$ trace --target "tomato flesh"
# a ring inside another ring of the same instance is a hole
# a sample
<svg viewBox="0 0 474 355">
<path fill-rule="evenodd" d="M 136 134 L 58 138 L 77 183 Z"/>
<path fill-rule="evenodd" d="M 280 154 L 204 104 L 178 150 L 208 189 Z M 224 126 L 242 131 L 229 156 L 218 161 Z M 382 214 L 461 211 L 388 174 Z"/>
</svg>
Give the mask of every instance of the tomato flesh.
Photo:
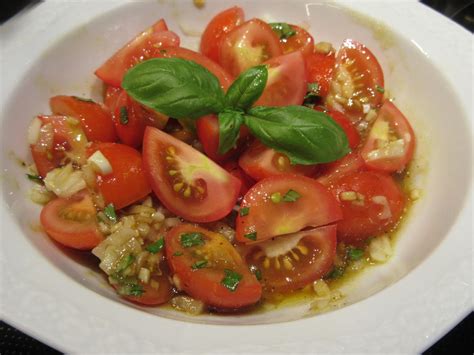
<svg viewBox="0 0 474 355">
<path fill-rule="evenodd" d="M 325 187 L 313 179 L 302 176 L 290 174 L 285 174 L 264 179 L 256 183 L 245 196 L 241 204 L 241 209 L 248 209 L 246 214 L 239 213 L 236 222 L 236 241 L 248 244 L 263 241 L 281 235 L 297 232 L 309 226 L 316 227 L 329 224 L 339 220 L 342 216 L 337 200 L 327 191 Z M 285 201 L 286 196 L 292 192 L 298 196 L 294 201 Z"/>
<path fill-rule="evenodd" d="M 305 57 L 305 61 L 308 78 L 308 83 L 317 83 L 319 88 L 318 95 L 324 98 L 328 95 L 330 87 L 331 78 L 336 62 L 335 53 L 331 52 L 326 54 L 317 52 L 315 52 Z"/>
<path fill-rule="evenodd" d="M 240 181 L 204 155 L 190 146 L 167 134 L 155 128 L 147 127 L 145 133 L 143 148 L 144 168 L 153 190 L 165 207 L 175 214 L 193 222 L 209 222 L 218 220 L 225 216 L 232 210 L 238 197 L 241 185 Z"/>
<path fill-rule="evenodd" d="M 321 169 L 316 180 L 326 186 L 329 186 L 333 182 L 342 177 L 351 173 L 359 171 L 364 170 L 365 167 L 364 162 L 359 152 L 351 152 L 344 157 L 332 163 L 322 164 Z"/>
<path fill-rule="evenodd" d="M 96 210 L 90 196 L 86 192 L 81 192 L 69 198 L 57 198 L 51 201 L 43 207 L 40 216 L 40 222 L 46 233 L 55 241 L 67 247 L 82 250 L 90 250 L 99 244 L 103 238 L 97 227 Z"/>
<path fill-rule="evenodd" d="M 296 33 L 288 38 L 284 38 L 280 39 L 280 43 L 282 47 L 284 54 L 290 53 L 295 51 L 299 51 L 306 57 L 312 54 L 314 50 L 314 39 L 307 31 L 300 27 L 295 25 L 290 25 L 291 29 Z"/>
<path fill-rule="evenodd" d="M 262 287 L 255 277 L 250 272 L 240 255 L 224 236 L 193 225 L 184 224 L 176 227 L 169 231 L 165 237 L 166 257 L 171 270 L 179 280 L 179 287 L 193 297 L 202 301 L 208 305 L 220 309 L 235 309 L 255 304 L 261 298 Z M 226 270 L 238 274 L 240 279 L 233 290 L 225 285 L 231 286 L 233 285 L 225 282 Z M 185 236 L 191 234 L 197 235 L 202 242 L 191 246 L 183 242 Z"/>
<path fill-rule="evenodd" d="M 130 301 L 137 303 L 141 305 L 150 306 L 154 306 L 159 305 L 165 303 L 171 299 L 174 294 L 173 287 L 170 282 L 167 275 L 163 273 L 163 275 L 157 276 L 153 276 L 153 280 L 158 283 L 158 288 L 153 288 L 150 283 L 139 282 L 139 284 L 143 290 L 142 294 L 138 296 L 128 295 L 121 296 Z"/>
<path fill-rule="evenodd" d="M 231 174 L 241 181 L 241 187 L 239 195 L 239 198 L 242 198 L 255 183 L 256 182 L 243 171 L 235 160 L 230 160 L 223 164 L 223 168 Z"/>
</svg>

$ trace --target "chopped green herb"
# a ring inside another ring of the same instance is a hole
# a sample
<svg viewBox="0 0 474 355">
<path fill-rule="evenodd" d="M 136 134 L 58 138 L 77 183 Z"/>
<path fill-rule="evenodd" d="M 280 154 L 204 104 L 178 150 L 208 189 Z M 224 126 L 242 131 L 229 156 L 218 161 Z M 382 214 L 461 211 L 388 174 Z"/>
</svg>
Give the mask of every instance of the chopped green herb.
<svg viewBox="0 0 474 355">
<path fill-rule="evenodd" d="M 42 178 L 38 175 L 30 174 L 27 173 L 26 175 L 29 180 L 41 183 L 43 182 Z"/>
<path fill-rule="evenodd" d="M 128 124 L 129 121 L 128 116 L 128 112 L 126 107 L 125 106 L 121 106 L 123 107 L 120 107 L 120 122 L 123 126 L 124 125 Z"/>
<path fill-rule="evenodd" d="M 307 92 L 304 98 L 304 100 L 303 104 L 307 106 L 313 107 L 316 104 L 320 97 L 320 87 L 318 83 L 309 83 L 307 86 Z"/>
<path fill-rule="evenodd" d="M 269 23 L 269 24 L 272 29 L 279 37 L 279 38 L 284 40 L 296 35 L 296 32 L 289 24 L 285 23 Z"/>
<path fill-rule="evenodd" d="M 233 293 L 236 289 L 239 283 L 243 276 L 232 270 L 226 269 L 225 269 L 224 272 L 224 277 L 221 281 L 222 286 L 223 285 Z"/>
<path fill-rule="evenodd" d="M 333 279 L 341 277 L 344 273 L 344 268 L 342 267 L 335 267 L 324 277 L 327 279 Z"/>
<path fill-rule="evenodd" d="M 166 50 L 162 49 L 161 49 L 158 51 L 162 54 L 166 54 L 168 52 Z"/>
<path fill-rule="evenodd" d="M 85 102 L 93 103 L 95 102 L 91 99 L 88 99 L 76 96 L 72 96 L 74 99 Z"/>
<path fill-rule="evenodd" d="M 146 247 L 146 250 L 153 254 L 155 254 L 162 250 L 164 246 L 164 238 L 161 238 Z"/>
<path fill-rule="evenodd" d="M 119 294 L 131 296 L 141 296 L 144 292 L 144 290 L 142 286 L 137 283 L 125 283 L 120 286 L 119 290 Z"/>
<path fill-rule="evenodd" d="M 381 94 L 385 93 L 385 89 L 384 88 L 379 86 L 380 85 L 376 85 L 376 90 L 381 93 L 383 93 Z"/>
<path fill-rule="evenodd" d="M 121 259 L 117 268 L 117 272 L 119 272 L 119 273 L 125 270 L 134 262 L 135 258 L 132 254 L 128 254 Z"/>
<path fill-rule="evenodd" d="M 239 213 L 241 217 L 246 216 L 250 213 L 249 212 L 250 208 L 248 207 L 242 207 L 241 209 L 240 207 Z"/>
<path fill-rule="evenodd" d="M 114 223 L 118 222 L 117 221 L 117 217 L 114 206 L 111 202 L 110 204 L 105 207 L 103 212 L 108 219 Z"/>
<path fill-rule="evenodd" d="M 207 266 L 208 262 L 207 260 L 202 260 L 198 261 L 194 264 L 192 265 L 192 269 L 194 270 L 204 268 Z"/>
<path fill-rule="evenodd" d="M 294 190 L 290 189 L 283 197 L 283 201 L 288 202 L 294 202 L 298 200 L 301 196 L 299 193 Z"/>
<path fill-rule="evenodd" d="M 173 256 L 182 256 L 183 254 L 183 252 L 179 251 L 175 251 L 177 252 L 173 253 Z"/>
<path fill-rule="evenodd" d="M 361 259 L 364 254 L 364 252 L 362 249 L 354 248 L 349 248 L 347 251 L 347 255 L 349 258 L 350 259 L 355 261 Z"/>
<path fill-rule="evenodd" d="M 257 232 L 252 232 L 254 233 L 249 233 L 244 235 L 245 238 L 255 241 L 257 238 Z"/>
<path fill-rule="evenodd" d="M 260 269 L 256 269 L 254 273 L 254 274 L 258 281 L 262 280 L 262 274 Z"/>
<path fill-rule="evenodd" d="M 270 197 L 272 202 L 276 204 L 281 202 L 281 193 L 277 192 L 273 193 Z"/>
<path fill-rule="evenodd" d="M 203 237 L 202 233 L 196 232 L 190 232 L 192 233 L 187 233 L 181 234 L 180 239 L 181 245 L 186 248 L 205 244 L 204 243 Z"/>
</svg>

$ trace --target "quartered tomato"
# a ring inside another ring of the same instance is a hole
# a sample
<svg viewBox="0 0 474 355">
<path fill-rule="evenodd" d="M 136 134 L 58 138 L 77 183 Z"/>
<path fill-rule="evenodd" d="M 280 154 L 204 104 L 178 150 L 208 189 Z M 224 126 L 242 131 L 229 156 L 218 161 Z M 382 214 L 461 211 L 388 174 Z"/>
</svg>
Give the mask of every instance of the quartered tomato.
<svg viewBox="0 0 474 355">
<path fill-rule="evenodd" d="M 214 115 L 208 115 L 198 119 L 196 122 L 197 135 L 207 156 L 213 160 L 218 162 L 222 162 L 227 160 L 241 151 L 249 137 L 250 133 L 246 126 L 242 125 L 240 129 L 240 135 L 237 142 L 237 146 L 226 153 L 222 155 L 218 153 L 219 141 L 219 125 L 218 118 Z"/>
<path fill-rule="evenodd" d="M 50 106 L 53 114 L 69 116 L 73 117 L 79 120 L 88 140 L 92 141 L 113 142 L 117 141 L 117 136 L 115 130 L 110 111 L 103 106 L 91 100 L 87 100 L 72 96 L 58 95 L 60 96 L 55 96 L 50 99 Z"/>
<path fill-rule="evenodd" d="M 143 146 L 144 168 L 153 190 L 165 207 L 175 214 L 193 222 L 209 222 L 218 220 L 228 214 L 233 208 L 238 197 L 241 185 L 240 181 L 203 154 L 179 140 L 155 128 L 147 127 L 145 133 Z"/>
<path fill-rule="evenodd" d="M 340 208 L 336 199 L 326 189 L 323 185 L 308 177 L 290 174 L 285 174 L 263 179 L 255 184 L 244 197 L 236 222 L 236 240 L 247 244 L 266 240 L 280 235 L 298 232 L 307 227 L 316 227 L 333 223 L 342 217 Z"/>
<path fill-rule="evenodd" d="M 295 25 L 290 25 L 291 29 L 296 33 L 287 38 L 280 39 L 280 43 L 282 47 L 284 54 L 290 53 L 295 51 L 299 51 L 306 57 L 313 53 L 314 49 L 314 39 L 307 31 L 300 27 Z"/>
<path fill-rule="evenodd" d="M 230 160 L 223 164 L 223 168 L 231 174 L 241 181 L 241 187 L 239 195 L 239 197 L 243 197 L 248 191 L 255 183 L 256 182 L 243 171 L 235 160 Z"/>
<path fill-rule="evenodd" d="M 405 202 L 404 194 L 398 184 L 389 175 L 373 172 L 357 172 L 346 175 L 332 183 L 329 188 L 335 198 L 339 200 L 342 209 L 343 219 L 338 222 L 338 240 L 350 243 L 356 243 L 388 231 L 395 226 L 399 220 L 404 208 Z"/>
<path fill-rule="evenodd" d="M 308 78 L 308 83 L 317 83 L 319 87 L 319 96 L 324 97 L 328 96 L 333 71 L 336 63 L 335 54 L 334 52 L 330 52 L 326 54 L 317 52 L 315 52 L 305 57 L 306 67 Z"/>
<path fill-rule="evenodd" d="M 108 160 L 112 168 L 112 173 L 105 175 L 101 174 L 97 174 L 97 188 L 102 195 L 106 204 L 112 203 L 116 209 L 123 208 L 147 196 L 152 191 L 148 182 L 145 176 L 142 165 L 142 158 L 140 152 L 126 145 L 115 143 L 94 143 L 87 151 L 88 156 L 92 155 L 95 151 L 99 150 Z"/>
<path fill-rule="evenodd" d="M 235 309 L 255 304 L 261 298 L 262 287 L 255 277 L 250 272 L 240 255 L 224 236 L 193 225 L 185 224 L 175 227 L 169 231 L 165 237 L 166 256 L 170 267 L 174 275 L 173 280 L 180 280 L 176 286 L 193 297 L 202 301 L 210 306 L 222 309 Z"/>
<path fill-rule="evenodd" d="M 301 288 L 326 275 L 332 268 L 336 254 L 337 241 L 336 234 L 336 225 L 331 225 L 309 230 L 305 230 L 297 233 L 282 236 L 260 243 L 251 246 L 249 251 L 247 251 L 245 259 L 252 269 L 260 271 L 262 283 L 265 291 L 270 292 L 286 292 L 295 290 Z"/>
<path fill-rule="evenodd" d="M 366 166 L 371 169 L 388 172 L 402 171 L 412 159 L 415 147 L 415 134 L 409 122 L 391 101 L 385 101 L 379 112 L 366 141 L 361 151 L 361 155 L 365 162 Z"/>
<path fill-rule="evenodd" d="M 120 86 L 126 71 L 141 61 L 155 57 L 161 47 L 179 46 L 180 42 L 179 38 L 174 32 L 168 31 L 164 19 L 159 21 L 136 37 L 119 50 L 95 71 L 96 75 L 107 84 L 118 87 Z"/>
<path fill-rule="evenodd" d="M 153 287 L 151 282 L 147 283 L 139 282 L 138 284 L 143 293 L 140 295 L 135 296 L 131 295 L 123 295 L 123 297 L 130 301 L 143 305 L 150 306 L 154 306 L 159 305 L 165 303 L 171 299 L 174 293 L 173 288 L 167 276 L 164 272 L 162 275 L 155 275 L 151 278 L 152 282 L 156 282 L 157 287 Z M 119 290 L 118 286 L 113 286 L 115 287 Z"/>
<path fill-rule="evenodd" d="M 257 181 L 268 177 L 278 175 L 290 173 L 295 174 L 309 176 L 313 175 L 317 169 L 317 165 L 292 165 L 288 157 L 285 155 L 267 147 L 258 141 L 256 139 L 245 152 L 241 156 L 238 163 L 245 173 Z"/>
<path fill-rule="evenodd" d="M 98 231 L 96 212 L 95 207 L 90 196 L 86 191 L 82 191 L 69 198 L 57 198 L 51 201 L 43 207 L 40 216 L 41 225 L 49 236 L 58 243 L 71 248 L 83 250 L 90 250 L 99 244 L 103 238 L 102 234 Z"/>
<path fill-rule="evenodd" d="M 363 45 L 351 39 L 346 39 L 343 43 L 337 55 L 336 63 L 336 67 L 333 73 L 330 91 L 326 102 L 330 106 L 344 112 L 347 116 L 353 120 L 359 120 L 364 114 L 364 105 L 369 105 L 368 109 L 376 107 L 382 102 L 383 95 L 379 90 L 384 87 L 384 78 L 382 68 L 373 54 Z"/>
<path fill-rule="evenodd" d="M 260 64 L 272 58 L 282 54 L 282 50 L 280 45 L 278 36 L 276 35 L 268 24 L 258 19 L 252 19 L 235 28 L 231 31 L 224 35 L 221 44 L 219 58 L 219 62 L 232 76 L 237 76 L 242 72 L 252 67 Z"/>
<path fill-rule="evenodd" d="M 321 169 L 316 180 L 326 186 L 330 185 L 331 183 L 348 174 L 359 171 L 364 170 L 365 167 L 364 162 L 359 152 L 353 151 L 342 158 L 332 163 L 322 164 Z"/>
<path fill-rule="evenodd" d="M 230 86 L 233 80 L 232 75 L 225 70 L 225 69 L 215 62 L 207 57 L 199 53 L 186 48 L 178 47 L 163 47 L 156 56 L 158 57 L 169 58 L 173 58 L 175 57 L 196 62 L 207 69 L 218 78 L 222 88 L 225 90 Z"/>
<path fill-rule="evenodd" d="M 254 106 L 277 106 L 302 105 L 307 90 L 306 73 L 303 55 L 299 50 L 292 53 L 272 58 L 264 63 L 268 66 L 268 80 L 264 91 Z"/>
<path fill-rule="evenodd" d="M 201 37 L 200 50 L 202 54 L 216 62 L 219 62 L 219 53 L 222 39 L 225 34 L 241 24 L 244 20 L 244 13 L 241 7 L 235 6 L 217 14 L 208 24 Z"/>
<path fill-rule="evenodd" d="M 328 110 L 326 113 L 335 121 L 339 124 L 344 131 L 346 135 L 351 149 L 355 149 L 359 145 L 360 141 L 360 134 L 352 123 L 350 119 L 345 116 L 342 112 L 334 110 Z M 323 111 L 323 110 L 316 106 L 316 110 Z"/>
</svg>

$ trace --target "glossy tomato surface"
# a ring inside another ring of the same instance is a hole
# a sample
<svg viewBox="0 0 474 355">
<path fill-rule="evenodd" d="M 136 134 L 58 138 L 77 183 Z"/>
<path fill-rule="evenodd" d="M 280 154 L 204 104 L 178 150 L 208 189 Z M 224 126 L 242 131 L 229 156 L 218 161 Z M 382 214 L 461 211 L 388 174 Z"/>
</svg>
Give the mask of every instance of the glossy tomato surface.
<svg viewBox="0 0 474 355">
<path fill-rule="evenodd" d="M 308 77 L 308 83 L 317 83 L 319 88 L 318 95 L 322 97 L 326 97 L 329 92 L 332 75 L 336 63 L 335 52 L 330 52 L 326 54 L 317 52 L 315 52 L 305 57 L 306 68 Z"/>
<path fill-rule="evenodd" d="M 295 51 L 299 51 L 306 57 L 312 54 L 314 50 L 314 40 L 312 36 L 304 29 L 298 26 L 294 25 L 289 25 L 294 32 L 295 33 L 288 38 L 281 38 L 280 41 L 284 54 L 290 53 Z"/>
<path fill-rule="evenodd" d="M 355 151 L 348 154 L 344 157 L 332 163 L 322 164 L 321 169 L 319 172 L 317 179 L 319 182 L 326 186 L 330 185 L 331 183 L 344 176 L 354 172 L 360 171 L 365 169 L 365 165 L 363 160 L 359 152 Z"/>
<path fill-rule="evenodd" d="M 174 294 L 173 287 L 170 282 L 166 273 L 161 274 L 160 276 L 154 275 L 152 280 L 156 282 L 158 286 L 157 288 L 153 287 L 150 282 L 148 283 L 139 282 L 138 284 L 144 292 L 140 295 L 135 296 L 131 295 L 123 295 L 123 297 L 130 301 L 141 305 L 150 306 L 156 306 L 165 303 L 171 299 Z"/>
</svg>

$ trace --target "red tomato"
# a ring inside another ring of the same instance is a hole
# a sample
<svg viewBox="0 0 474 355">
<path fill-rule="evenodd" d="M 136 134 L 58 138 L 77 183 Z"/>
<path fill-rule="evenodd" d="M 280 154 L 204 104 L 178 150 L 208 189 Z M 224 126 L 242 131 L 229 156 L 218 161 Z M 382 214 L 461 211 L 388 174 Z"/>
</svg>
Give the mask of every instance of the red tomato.
<svg viewBox="0 0 474 355">
<path fill-rule="evenodd" d="M 359 145 L 360 141 L 360 134 L 349 119 L 341 112 L 334 110 L 328 110 L 326 113 L 335 121 L 339 124 L 344 131 L 346 135 L 351 149 L 355 149 Z M 323 109 L 319 107 L 315 107 L 316 110 L 323 112 Z"/>
<path fill-rule="evenodd" d="M 286 174 L 267 178 L 256 183 L 244 197 L 239 214 L 236 221 L 236 237 L 237 241 L 248 244 L 254 242 L 260 242 L 281 235 L 298 232 L 307 227 L 316 227 L 329 224 L 339 220 L 342 216 L 337 200 L 329 193 L 323 185 L 308 177 L 290 174 Z M 248 212 L 243 215 L 242 210 Z"/>
<path fill-rule="evenodd" d="M 332 75 L 335 65 L 336 61 L 334 51 L 327 54 L 315 52 L 306 57 L 306 67 L 308 78 L 308 83 L 317 83 L 319 86 L 319 96 L 324 97 L 328 95 L 330 87 L 330 83 Z"/>
<path fill-rule="evenodd" d="M 154 306 L 159 305 L 165 303 L 171 299 L 174 293 L 173 288 L 166 274 L 159 275 L 161 276 L 155 275 L 151 278 L 159 284 L 158 288 L 153 288 L 150 283 L 146 284 L 139 282 L 139 284 L 143 290 L 143 292 L 140 296 L 124 295 L 122 296 L 130 301 L 143 305 L 150 306 Z"/>
<path fill-rule="evenodd" d="M 121 209 L 147 196 L 151 191 L 150 186 L 145 176 L 142 166 L 142 158 L 140 152 L 126 145 L 115 143 L 97 143 L 89 147 L 87 152 L 88 156 L 92 155 L 95 151 L 99 150 L 107 159 L 112 167 L 112 173 L 105 175 L 97 174 L 97 188 L 104 198 L 106 204 L 112 203 L 116 209 Z"/>
<path fill-rule="evenodd" d="M 214 115 L 208 115 L 198 119 L 196 122 L 196 127 L 197 135 L 207 156 L 213 160 L 219 162 L 225 161 L 238 153 L 244 145 L 247 140 L 248 140 L 250 132 L 246 126 L 242 125 L 240 129 L 240 135 L 237 143 L 237 147 L 232 149 L 226 153 L 222 155 L 218 153 L 219 141 L 219 125 L 218 118 Z"/>
<path fill-rule="evenodd" d="M 295 174 L 309 176 L 313 175 L 317 169 L 317 165 L 292 165 L 289 159 L 286 155 L 279 153 L 272 149 L 255 140 L 245 152 L 241 156 L 238 163 L 245 173 L 257 181 L 268 177 L 273 176 L 290 173 Z"/>
<path fill-rule="evenodd" d="M 254 106 L 277 106 L 302 105 L 307 90 L 306 73 L 303 55 L 299 50 L 292 53 L 275 57 L 264 63 L 268 65 L 268 80 L 264 91 Z"/>
<path fill-rule="evenodd" d="M 239 195 L 241 195 L 238 197 L 243 197 L 248 191 L 255 183 L 256 182 L 243 171 L 235 160 L 230 160 L 223 164 L 223 168 L 231 174 L 241 181 L 241 187 Z"/>
<path fill-rule="evenodd" d="M 110 86 L 106 86 L 106 88 L 104 92 L 104 103 L 106 107 L 108 107 L 111 112 L 113 112 L 115 108 L 115 104 L 117 100 L 121 93 L 122 93 L 123 89 L 116 87 Z"/>
<path fill-rule="evenodd" d="M 165 207 L 173 213 L 193 222 L 209 222 L 219 220 L 228 214 L 235 205 L 241 186 L 240 181 L 204 155 L 190 146 L 175 138 L 155 128 L 147 127 L 145 133 L 143 146 L 144 168 L 153 190 Z"/>
<path fill-rule="evenodd" d="M 391 176 L 374 172 L 356 172 L 344 176 L 332 183 L 329 188 L 335 198 L 339 200 L 342 209 L 343 219 L 338 222 L 338 240 L 350 243 L 356 243 L 384 232 L 387 232 L 394 227 L 399 220 L 403 211 L 405 203 L 405 198 L 400 188 L 395 182 Z"/>
<path fill-rule="evenodd" d="M 255 304 L 261 298 L 262 287 L 255 277 L 250 272 L 240 255 L 223 235 L 192 225 L 184 224 L 176 227 L 169 231 L 165 237 L 166 256 L 170 267 L 175 276 L 179 279 L 179 287 L 194 298 L 198 299 L 211 306 L 221 309 L 235 309 Z M 234 276 L 234 282 L 230 279 Z M 192 236 L 193 243 L 190 242 Z"/>
<path fill-rule="evenodd" d="M 83 250 L 90 250 L 99 244 L 103 238 L 102 234 L 99 232 L 97 224 L 96 210 L 90 196 L 87 192 L 83 191 L 69 198 L 57 198 L 51 201 L 43 207 L 40 216 L 41 225 L 49 236 L 58 243 L 71 248 Z"/>
<path fill-rule="evenodd" d="M 231 84 L 233 80 L 232 75 L 228 73 L 225 69 L 215 62 L 207 57 L 199 53 L 186 48 L 178 47 L 163 47 L 156 56 L 158 57 L 169 58 L 173 58 L 175 57 L 196 62 L 207 69 L 213 74 L 217 77 L 223 89 L 226 90 Z"/>
<path fill-rule="evenodd" d="M 290 37 L 286 39 L 280 39 L 280 43 L 282 47 L 284 54 L 290 53 L 295 51 L 299 51 L 306 57 L 312 54 L 314 50 L 314 39 L 307 31 L 300 27 L 295 25 L 289 25 L 296 33 Z"/>
<path fill-rule="evenodd" d="M 354 120 L 360 119 L 363 115 L 364 109 L 363 105 L 367 103 L 371 107 L 377 107 L 383 99 L 383 94 L 376 89 L 384 87 L 384 78 L 382 68 L 373 54 L 363 45 L 351 39 L 346 39 L 343 43 L 338 53 L 336 60 L 336 66 L 332 77 L 330 91 L 326 101 L 328 105 L 344 112 L 350 118 Z"/>
<path fill-rule="evenodd" d="M 237 76 L 242 72 L 252 67 L 260 64 L 272 58 L 282 54 L 282 50 L 277 36 L 268 24 L 258 19 L 252 19 L 235 28 L 224 36 L 221 43 L 219 57 L 219 62 L 232 76 Z"/>
<path fill-rule="evenodd" d="M 388 172 L 402 171 L 412 159 L 415 147 L 415 135 L 413 130 L 407 119 L 397 108 L 394 104 L 389 101 L 385 101 L 379 112 L 366 141 L 361 151 L 361 155 L 365 162 L 366 166 L 372 169 Z"/>
<path fill-rule="evenodd" d="M 126 71 L 141 61 L 155 57 L 161 47 L 179 46 L 180 40 L 178 36 L 173 32 L 165 30 L 166 24 L 162 19 L 140 34 L 119 50 L 95 71 L 96 75 L 107 84 L 117 87 L 120 86 Z"/>
<path fill-rule="evenodd" d="M 201 37 L 200 50 L 202 54 L 216 62 L 219 62 L 219 52 L 223 36 L 230 31 L 241 24 L 244 20 L 244 11 L 239 7 L 235 6 L 217 14 L 208 24 Z"/>
<path fill-rule="evenodd" d="M 251 269 L 256 269 L 261 271 L 261 281 L 266 292 L 286 292 L 295 290 L 301 288 L 326 275 L 332 268 L 336 254 L 337 241 L 336 234 L 336 225 L 331 225 L 322 227 L 316 229 L 306 230 L 296 233 L 282 236 L 260 243 L 251 246 L 245 258 Z"/>
<path fill-rule="evenodd" d="M 82 99 L 72 96 L 58 95 L 60 96 L 55 96 L 50 99 L 50 106 L 53 114 L 60 115 L 71 116 L 79 120 L 88 140 L 92 141 L 113 142 L 117 141 L 117 137 L 111 115 L 109 111 L 101 105 L 92 101 Z"/>
<path fill-rule="evenodd" d="M 348 174 L 362 170 L 365 168 L 364 162 L 359 153 L 353 151 L 337 161 L 325 164 L 322 164 L 321 170 L 320 174 L 316 180 L 326 186 L 330 185 L 332 182 Z"/>
</svg>

